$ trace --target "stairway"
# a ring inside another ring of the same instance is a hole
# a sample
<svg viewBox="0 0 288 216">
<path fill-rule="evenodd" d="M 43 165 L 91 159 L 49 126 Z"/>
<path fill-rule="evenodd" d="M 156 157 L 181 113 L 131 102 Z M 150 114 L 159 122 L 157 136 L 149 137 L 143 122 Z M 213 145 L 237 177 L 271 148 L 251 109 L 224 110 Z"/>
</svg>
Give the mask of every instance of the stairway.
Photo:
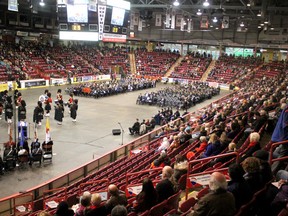
<svg viewBox="0 0 288 216">
<path fill-rule="evenodd" d="M 207 79 L 209 74 L 214 67 L 216 63 L 216 60 L 212 60 L 206 71 L 205 71 L 200 80 L 201 81 L 205 82 Z"/>
<path fill-rule="evenodd" d="M 135 55 L 134 52 L 130 52 L 132 53 L 129 53 L 129 57 L 130 65 L 131 74 L 137 75 L 135 74 L 137 74 L 136 65 Z"/>
<path fill-rule="evenodd" d="M 164 76 L 165 77 L 169 77 L 176 67 L 180 65 L 181 62 L 184 58 L 184 56 L 180 56 L 173 65 L 169 68 Z"/>
</svg>

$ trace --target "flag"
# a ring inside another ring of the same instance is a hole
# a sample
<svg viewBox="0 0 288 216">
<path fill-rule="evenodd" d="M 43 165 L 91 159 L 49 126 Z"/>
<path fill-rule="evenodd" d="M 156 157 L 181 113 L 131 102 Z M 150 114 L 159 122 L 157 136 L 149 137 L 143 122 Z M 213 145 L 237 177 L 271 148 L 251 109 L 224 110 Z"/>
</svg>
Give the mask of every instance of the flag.
<svg viewBox="0 0 288 216">
<path fill-rule="evenodd" d="M 223 16 L 222 25 L 222 29 L 230 28 L 229 27 L 229 16 Z"/>
<path fill-rule="evenodd" d="M 160 14 L 156 14 L 155 22 L 155 26 L 160 27 L 162 26 L 162 15 Z"/>
<path fill-rule="evenodd" d="M 167 29 L 168 28 L 170 27 L 170 15 L 168 12 L 166 15 L 166 22 L 165 20 L 166 24 L 165 23 Z"/>
<path fill-rule="evenodd" d="M 208 22 L 208 16 L 202 16 L 201 19 L 200 24 L 200 28 L 208 28 L 209 23 Z"/>
<path fill-rule="evenodd" d="M 174 10 L 172 13 L 171 20 L 171 29 L 175 29 L 175 25 L 176 19 L 175 21 L 176 17 Z"/>
<path fill-rule="evenodd" d="M 176 27 L 181 27 L 181 22 L 183 18 L 183 16 L 181 15 L 176 15 Z"/>
<path fill-rule="evenodd" d="M 143 27 L 143 22 L 140 18 L 139 20 L 138 27 L 138 31 L 142 31 Z"/>
<path fill-rule="evenodd" d="M 20 126 L 20 146 L 23 147 L 25 139 L 23 127 L 24 126 Z"/>
<path fill-rule="evenodd" d="M 50 132 L 50 125 L 49 118 L 46 118 L 46 139 L 45 140 L 47 144 L 51 139 Z"/>
</svg>

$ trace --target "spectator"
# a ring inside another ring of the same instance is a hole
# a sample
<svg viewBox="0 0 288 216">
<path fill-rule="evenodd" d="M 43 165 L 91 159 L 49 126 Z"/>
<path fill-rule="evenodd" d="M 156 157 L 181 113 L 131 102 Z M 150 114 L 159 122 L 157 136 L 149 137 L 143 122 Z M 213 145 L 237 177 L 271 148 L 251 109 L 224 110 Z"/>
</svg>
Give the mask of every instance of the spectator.
<svg viewBox="0 0 288 216">
<path fill-rule="evenodd" d="M 139 134 L 140 126 L 139 119 L 136 119 L 136 121 L 133 125 L 132 127 L 129 127 L 130 135 L 134 135 L 135 133 L 138 134 Z"/>
<path fill-rule="evenodd" d="M 74 212 L 71 208 L 70 210 L 68 204 L 66 201 L 63 201 L 58 204 L 56 212 L 54 216 L 74 216 Z"/>
<path fill-rule="evenodd" d="M 110 194 L 110 198 L 107 201 L 105 205 L 107 209 L 108 212 L 112 212 L 110 211 L 117 205 L 122 205 L 126 206 L 127 204 L 127 199 L 125 195 L 125 194 L 120 193 L 116 185 L 112 184 L 108 186 L 108 193 Z"/>
<path fill-rule="evenodd" d="M 41 211 L 38 215 L 39 216 L 52 216 L 49 212 L 45 211 Z"/>
<path fill-rule="evenodd" d="M 175 160 L 176 158 L 174 165 L 174 170 L 173 177 L 175 181 L 175 182 L 179 182 L 178 181 L 182 175 L 186 174 L 188 169 L 188 163 L 187 159 L 183 156 L 179 154 L 177 156 L 176 154 Z"/>
<path fill-rule="evenodd" d="M 259 159 L 260 163 L 260 172 L 263 180 L 265 184 L 273 180 L 274 177 L 273 176 L 270 164 L 268 163 L 269 153 L 267 151 L 263 150 L 256 150 L 258 151 L 254 152 L 253 156 Z"/>
<path fill-rule="evenodd" d="M 78 209 L 76 211 L 74 216 L 84 216 L 84 213 L 86 210 L 87 212 L 91 203 L 91 196 L 90 192 L 86 191 L 87 192 L 84 192 L 82 196 L 80 198 L 80 205 Z"/>
<path fill-rule="evenodd" d="M 173 139 L 173 141 L 170 146 L 169 149 L 171 151 L 175 150 L 178 146 L 179 148 L 180 142 L 180 138 L 178 136 L 174 136 Z"/>
<path fill-rule="evenodd" d="M 160 145 L 158 149 L 158 151 L 160 151 L 164 150 L 164 151 L 168 149 L 170 145 L 170 144 L 167 137 L 164 137 L 163 140 Z"/>
<path fill-rule="evenodd" d="M 245 172 L 244 177 L 244 178 L 249 185 L 252 192 L 253 193 L 257 192 L 258 191 L 264 187 L 264 183 L 260 172 L 260 160 L 254 157 L 248 157 L 242 162 L 242 166 Z"/>
<path fill-rule="evenodd" d="M 137 212 L 143 212 L 150 209 L 155 205 L 157 204 L 158 195 L 157 192 L 154 187 L 152 182 L 149 178 L 145 178 L 143 181 L 142 187 L 142 191 L 138 194 L 136 198 L 136 202 L 134 206 L 133 207 L 136 213 Z"/>
<path fill-rule="evenodd" d="M 163 151 L 159 154 L 161 155 L 151 163 L 150 169 L 151 169 L 159 167 L 169 166 L 171 161 L 170 160 L 170 159 L 165 151 Z"/>
<path fill-rule="evenodd" d="M 101 205 L 102 200 L 101 199 L 101 195 L 98 193 L 94 193 L 96 194 L 92 194 L 91 200 L 91 204 L 90 208 L 85 210 L 85 216 L 95 216 L 93 215 L 101 216 L 105 216 L 107 215 L 107 211 L 105 205 Z"/>
<path fill-rule="evenodd" d="M 199 200 L 197 204 L 194 207 L 194 212 L 191 214 L 194 216 L 212 216 L 216 215 L 227 216 L 231 216 L 235 214 L 235 200 L 233 194 L 227 191 L 227 183 L 226 179 L 224 175 L 218 172 L 214 172 L 211 176 L 209 184 L 210 192 Z"/>
<path fill-rule="evenodd" d="M 252 156 L 255 151 L 260 150 L 261 146 L 260 148 L 260 142 L 259 144 L 260 137 L 259 133 L 255 132 L 254 132 L 250 134 L 250 142 L 248 146 L 245 150 L 245 153 L 243 154 L 241 159 L 242 161 L 247 158 Z"/>
<path fill-rule="evenodd" d="M 219 138 L 215 133 L 211 135 L 209 141 L 208 140 L 208 145 L 205 152 L 202 154 L 201 158 L 204 158 L 216 155 L 220 153 L 221 149 L 221 144 L 219 140 Z"/>
<path fill-rule="evenodd" d="M 228 183 L 228 187 L 227 190 L 233 194 L 235 199 L 236 210 L 237 209 L 239 209 L 243 204 L 248 203 L 251 198 L 252 198 L 252 194 L 250 188 L 248 184 L 245 180 L 243 176 L 244 175 L 244 171 L 241 165 L 235 163 L 230 165 L 228 171 L 231 179 Z"/>
<path fill-rule="evenodd" d="M 167 199 L 175 193 L 174 189 L 174 185 L 171 180 L 171 178 L 173 174 L 173 169 L 169 166 L 165 166 L 162 170 L 162 181 L 159 182 L 156 186 L 156 190 L 158 194 L 158 201 L 159 203 Z"/>
<path fill-rule="evenodd" d="M 233 158 L 235 158 L 235 155 L 231 155 L 231 156 L 220 157 L 215 159 L 210 162 L 210 166 L 212 166 L 219 162 L 223 163 L 222 164 L 226 162 L 227 162 Z M 235 143 L 231 143 L 228 145 L 228 149 L 225 153 L 225 154 L 235 152 L 237 151 L 236 146 L 236 144 Z"/>
<path fill-rule="evenodd" d="M 127 216 L 127 210 L 124 206 L 120 205 L 116 205 L 112 210 L 111 212 L 111 216 Z"/>
<path fill-rule="evenodd" d="M 201 153 L 206 150 L 207 146 L 208 146 L 206 138 L 206 136 L 200 136 L 199 141 L 200 139 L 200 143 L 199 147 L 195 148 L 195 149 L 197 153 Z"/>
</svg>

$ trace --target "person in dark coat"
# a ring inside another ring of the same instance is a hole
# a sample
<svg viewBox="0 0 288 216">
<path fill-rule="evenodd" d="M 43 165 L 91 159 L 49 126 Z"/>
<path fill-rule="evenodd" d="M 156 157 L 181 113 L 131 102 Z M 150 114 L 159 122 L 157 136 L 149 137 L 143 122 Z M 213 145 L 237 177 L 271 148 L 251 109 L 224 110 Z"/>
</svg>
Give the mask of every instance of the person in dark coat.
<svg viewBox="0 0 288 216">
<path fill-rule="evenodd" d="M 56 214 L 55 212 L 54 216 L 74 216 L 74 212 L 71 208 L 70 210 L 68 204 L 66 201 L 63 201 L 59 203 L 57 207 Z"/>
<path fill-rule="evenodd" d="M 12 123 L 13 111 L 12 99 L 11 96 L 7 96 L 6 102 L 5 105 L 5 119 L 7 122 L 8 123 Z"/>
<path fill-rule="evenodd" d="M 228 172 L 231 179 L 228 183 L 228 187 L 227 190 L 233 194 L 235 199 L 236 210 L 237 209 L 239 209 L 243 204 L 247 203 L 251 200 L 252 196 L 252 194 L 250 188 L 248 184 L 245 180 L 243 176 L 245 172 L 244 171 L 240 164 L 238 164 L 234 163 L 229 166 Z"/>
<path fill-rule="evenodd" d="M 149 178 L 145 178 L 143 181 L 142 187 L 142 191 L 138 194 L 136 198 L 136 202 L 134 206 L 133 205 L 135 212 L 143 212 L 150 209 L 155 205 L 157 204 L 158 195 L 157 192 L 154 187 L 152 182 Z"/>
<path fill-rule="evenodd" d="M 41 122 L 43 118 L 44 113 L 44 109 L 42 107 L 42 102 L 40 101 L 38 101 L 33 113 L 33 121 L 36 125 L 38 125 L 36 124 L 41 125 Z"/>
<path fill-rule="evenodd" d="M 78 107 L 78 99 L 75 99 L 73 102 L 73 103 L 70 108 L 70 117 L 71 117 L 73 122 L 76 122 L 77 113 Z"/>
<path fill-rule="evenodd" d="M 110 197 L 107 201 L 105 205 L 108 212 L 109 214 L 113 208 L 117 205 L 122 205 L 126 206 L 128 204 L 127 199 L 125 195 L 126 194 L 121 194 L 117 187 L 117 186 L 112 184 L 108 186 L 108 191 L 110 195 Z"/>
<path fill-rule="evenodd" d="M 101 202 L 102 202 L 101 195 L 98 193 L 94 193 L 96 194 L 92 194 L 91 201 L 91 205 L 89 209 L 85 210 L 85 216 L 106 216 L 108 214 L 105 205 L 102 205 Z"/>
<path fill-rule="evenodd" d="M 270 164 L 268 162 L 269 156 L 269 152 L 266 151 L 261 149 L 255 152 L 254 152 L 253 156 L 259 159 L 260 163 L 260 173 L 265 184 L 273 180 L 273 175 Z"/>
<path fill-rule="evenodd" d="M 23 100 L 21 100 L 20 105 L 18 108 L 18 121 L 25 121 L 26 119 L 26 102 Z"/>
<path fill-rule="evenodd" d="M 61 103 L 57 102 L 55 108 L 55 115 L 54 119 L 56 120 L 58 125 L 62 125 L 64 115 L 63 114 L 64 110 L 63 112 L 63 105 L 62 107 Z"/>
<path fill-rule="evenodd" d="M 156 186 L 156 190 L 158 194 L 158 203 L 159 203 L 167 199 L 174 194 L 175 194 L 174 187 L 174 185 L 171 180 L 172 180 L 173 170 L 170 166 L 165 166 L 162 170 L 162 181 L 159 182 Z"/>
</svg>

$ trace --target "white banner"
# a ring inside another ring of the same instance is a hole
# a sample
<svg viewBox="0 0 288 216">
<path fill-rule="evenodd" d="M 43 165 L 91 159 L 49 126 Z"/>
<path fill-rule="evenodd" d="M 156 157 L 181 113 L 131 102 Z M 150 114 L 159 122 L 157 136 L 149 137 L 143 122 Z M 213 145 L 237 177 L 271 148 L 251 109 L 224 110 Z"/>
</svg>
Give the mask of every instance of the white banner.
<svg viewBox="0 0 288 216">
<path fill-rule="evenodd" d="M 167 29 L 168 28 L 170 27 L 170 15 L 168 12 L 166 15 L 166 25 L 165 23 Z"/>
<path fill-rule="evenodd" d="M 134 20 L 135 14 L 133 13 L 131 13 L 130 24 L 130 30 L 134 31 Z"/>
<path fill-rule="evenodd" d="M 99 30 L 99 40 L 102 40 L 103 38 L 104 23 L 105 19 L 106 10 L 106 6 L 102 5 L 98 5 L 98 14 Z"/>
<path fill-rule="evenodd" d="M 95 12 L 97 12 L 97 0 L 89 0 L 88 10 Z"/>
<path fill-rule="evenodd" d="M 19 12 L 18 11 L 18 0 L 8 0 L 8 10 L 13 11 Z"/>
<path fill-rule="evenodd" d="M 143 28 L 142 23 L 143 25 L 142 21 L 143 22 L 140 18 L 139 20 L 138 27 L 138 31 L 142 31 Z"/>
<path fill-rule="evenodd" d="M 222 25 L 222 29 L 226 29 L 229 28 L 229 16 L 223 16 Z"/>
<path fill-rule="evenodd" d="M 191 31 L 192 29 L 193 31 L 193 23 L 191 18 L 189 21 L 188 19 L 187 28 L 187 32 L 190 33 Z"/>
<path fill-rule="evenodd" d="M 138 25 L 139 21 L 139 14 L 134 14 L 134 25 Z"/>
<path fill-rule="evenodd" d="M 155 22 L 155 26 L 160 27 L 162 26 L 162 15 L 160 14 L 156 14 Z"/>
<path fill-rule="evenodd" d="M 184 31 L 184 25 L 185 21 L 184 18 L 181 18 L 181 23 L 180 21 L 181 26 L 180 24 L 180 30 L 183 31 Z"/>
<path fill-rule="evenodd" d="M 209 23 L 208 22 L 208 16 L 202 16 L 201 19 L 200 24 L 200 28 L 208 28 Z"/>
<path fill-rule="evenodd" d="M 171 21 L 171 29 L 175 29 L 175 12 L 172 12 Z"/>
<path fill-rule="evenodd" d="M 176 27 L 180 27 L 181 29 L 181 22 L 183 18 L 183 16 L 181 15 L 176 15 Z"/>
</svg>

